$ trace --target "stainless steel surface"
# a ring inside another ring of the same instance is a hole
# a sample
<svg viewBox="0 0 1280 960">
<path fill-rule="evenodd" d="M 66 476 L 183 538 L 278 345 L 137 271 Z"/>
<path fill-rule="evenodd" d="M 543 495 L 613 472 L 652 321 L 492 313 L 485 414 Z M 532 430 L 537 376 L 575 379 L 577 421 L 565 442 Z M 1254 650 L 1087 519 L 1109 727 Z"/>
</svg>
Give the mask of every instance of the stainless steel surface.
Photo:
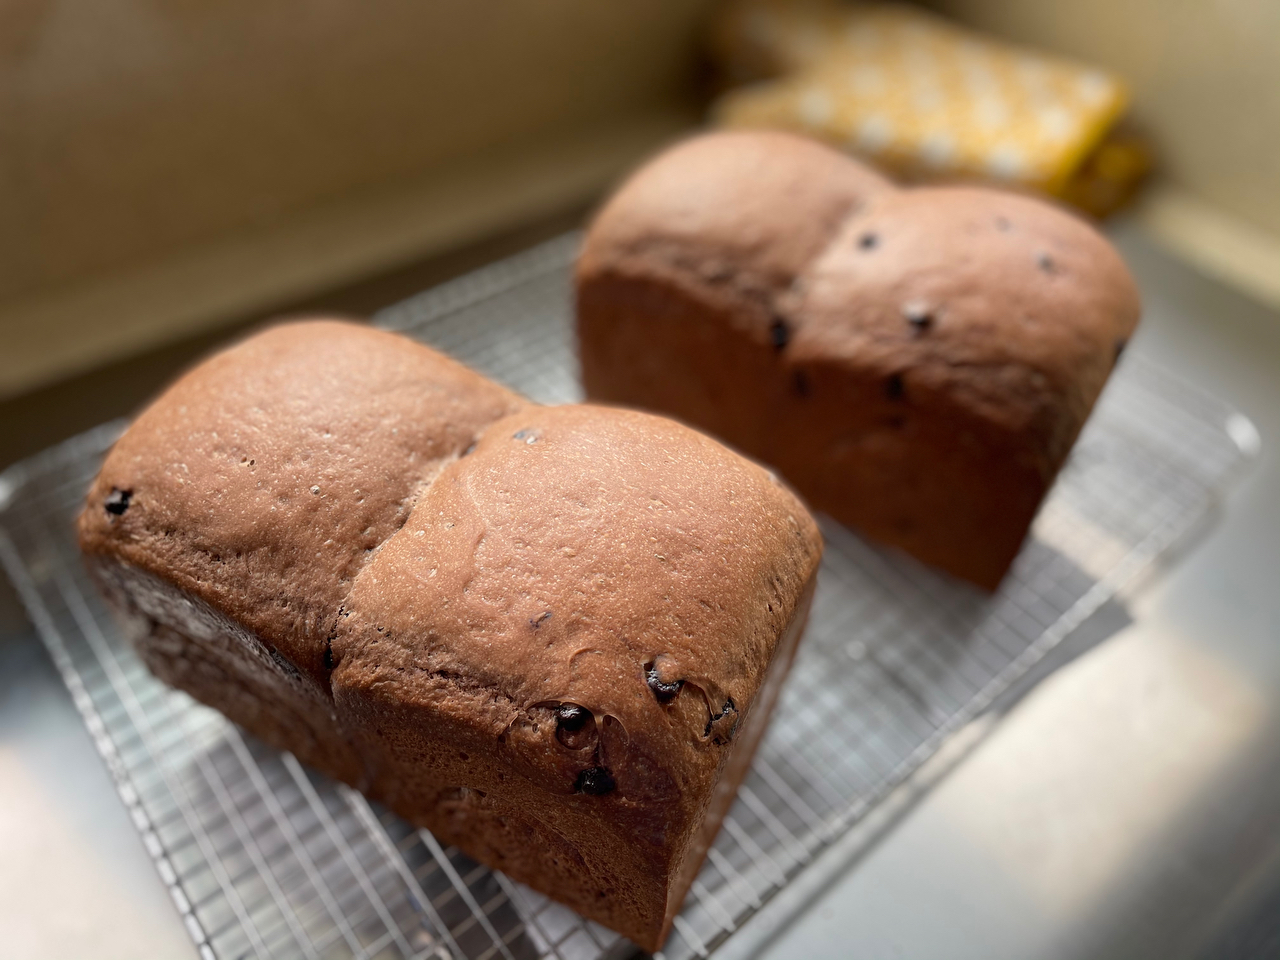
<svg viewBox="0 0 1280 960">
<path fill-rule="evenodd" d="M 706 872 L 669 954 L 691 953 L 737 925 L 975 714 L 1200 515 L 1249 438 L 1247 423 L 1141 362 L 1132 364 L 1109 397 L 1037 526 L 1037 540 L 1024 555 L 1013 583 L 992 603 L 829 526 L 833 544 L 813 633 L 750 784 Z M 168 813 L 195 833 L 175 798 L 192 782 L 215 822 L 244 825 L 230 847 L 200 854 L 209 863 L 251 864 L 247 883 L 256 883 L 248 925 L 269 936 L 303 947 L 305 941 L 384 946 L 428 952 L 439 947 L 450 924 L 412 915 L 412 935 L 438 938 L 411 943 L 397 916 L 413 914 L 414 897 L 397 890 L 386 874 L 405 878 L 395 860 L 450 881 L 440 895 L 465 904 L 464 891 L 489 879 L 456 867 L 460 861 L 363 804 L 359 797 L 315 779 L 239 737 L 222 720 L 133 672 L 92 595 L 81 588 L 64 530 L 39 541 L 48 568 L 28 583 L 29 600 L 67 607 L 44 624 L 46 635 L 82 642 L 97 629 L 122 672 L 106 697 L 139 696 L 138 710 L 121 709 L 124 729 L 108 738 L 143 740 L 152 696 L 191 730 L 171 743 L 142 743 L 136 761 L 172 797 Z M 512 280 L 511 265 L 430 294 L 384 316 L 384 323 L 428 330 L 439 343 L 541 399 L 560 400 L 573 397 L 564 281 L 525 261 L 518 312 L 494 299 L 494 289 Z M 557 934 L 529 923 L 534 906 L 508 885 L 486 901 L 473 892 L 462 922 L 486 934 L 492 956 L 508 931 L 516 950 L 545 950 Z M 63 521 L 92 465 L 82 459 L 80 477 L 65 489 L 39 483 L 46 513 L 20 509 L 21 527 L 37 528 L 60 510 Z M 316 819 L 309 827 L 332 845 L 336 859 L 305 869 L 317 856 L 309 842 L 290 843 L 288 826 L 297 810 Z M 381 931 L 364 940 L 331 889 L 332 908 L 319 892 L 337 863 L 333 884 L 356 899 L 355 918 Z M 543 926 L 555 919 L 590 953 L 597 949 L 564 910 L 541 904 Z M 305 876 L 314 913 L 300 920 L 294 889 L 273 874 L 281 870 L 290 884 Z M 514 908 L 526 928 L 487 932 L 482 921 Z M 346 851 L 370 874 L 367 885 L 350 882 Z M 230 874 L 206 884 L 227 896 L 244 879 Z M 252 855 L 279 832 L 283 857 Z M 166 806 L 139 790 L 139 808 L 158 824 L 149 808 Z M 565 249 L 552 248 L 543 255 L 563 267 Z M 207 939 L 202 903 L 188 899 Z M 406 842 L 403 855 L 387 855 L 396 839 Z M 188 804 L 198 826 L 206 815 L 197 804 Z M 72 675 L 92 675 L 72 658 Z M 221 780 L 231 807 L 215 795 Z M 77 619 L 67 599 L 86 607 Z M 175 888 L 184 889 L 182 872 L 175 867 Z M 566 941 L 559 953 L 577 953 Z"/>
</svg>

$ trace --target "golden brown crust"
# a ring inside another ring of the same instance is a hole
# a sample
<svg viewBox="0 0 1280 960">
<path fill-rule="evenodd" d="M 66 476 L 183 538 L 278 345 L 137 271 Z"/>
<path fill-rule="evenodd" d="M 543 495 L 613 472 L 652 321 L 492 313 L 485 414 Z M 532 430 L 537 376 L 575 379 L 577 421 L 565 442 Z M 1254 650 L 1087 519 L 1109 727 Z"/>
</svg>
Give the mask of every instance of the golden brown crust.
<svg viewBox="0 0 1280 960">
<path fill-rule="evenodd" d="M 151 669 L 271 741 L 371 794 L 470 853 L 655 950 L 667 930 L 733 792 L 743 774 L 805 618 L 822 546 L 815 524 L 796 497 L 768 472 L 693 430 L 651 415 L 590 406 L 547 408 L 527 403 L 423 347 L 348 324 L 304 324 L 270 330 L 189 373 L 137 420 L 109 456 L 80 520 L 81 543 L 109 597 L 128 616 Z M 358 375 L 326 378 L 323 391 L 298 381 L 341 354 Z"/>
<path fill-rule="evenodd" d="M 1136 288 L 1117 254 L 1097 232 L 1069 213 L 1027 197 L 979 188 L 937 187 L 900 190 L 828 148 L 784 134 L 736 132 L 696 137 L 643 167 L 601 211 L 587 236 L 578 267 L 578 322 L 584 382 L 591 398 L 660 410 L 707 429 L 750 454 L 776 465 L 814 505 L 886 542 L 989 588 L 998 584 L 1138 319 Z"/>
</svg>

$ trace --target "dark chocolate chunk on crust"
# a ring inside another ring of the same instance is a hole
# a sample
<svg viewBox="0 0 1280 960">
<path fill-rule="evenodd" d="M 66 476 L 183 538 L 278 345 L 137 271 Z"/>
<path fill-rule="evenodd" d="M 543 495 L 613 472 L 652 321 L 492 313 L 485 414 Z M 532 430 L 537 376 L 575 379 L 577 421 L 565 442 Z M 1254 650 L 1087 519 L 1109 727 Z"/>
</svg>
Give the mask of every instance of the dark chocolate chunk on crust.
<svg viewBox="0 0 1280 960">
<path fill-rule="evenodd" d="M 113 488 L 102 503 L 107 514 L 118 517 L 123 515 L 129 507 L 132 496 L 132 491 Z"/>
</svg>

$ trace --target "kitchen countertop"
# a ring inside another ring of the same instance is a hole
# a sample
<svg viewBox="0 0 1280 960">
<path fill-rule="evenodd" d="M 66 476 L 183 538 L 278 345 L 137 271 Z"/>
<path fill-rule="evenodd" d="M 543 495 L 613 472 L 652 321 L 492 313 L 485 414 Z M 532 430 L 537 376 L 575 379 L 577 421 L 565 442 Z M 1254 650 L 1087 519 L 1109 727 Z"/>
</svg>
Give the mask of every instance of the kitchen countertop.
<svg viewBox="0 0 1280 960">
<path fill-rule="evenodd" d="M 1046 680 L 1001 704 L 999 722 L 928 791 L 906 803 L 873 841 L 824 864 L 825 886 L 804 891 L 804 910 L 790 920 L 784 896 L 729 944 L 725 956 L 771 960 L 826 957 L 899 958 L 1247 957 L 1262 937 L 1280 937 L 1280 647 L 1280 317 L 1159 253 L 1136 229 L 1122 224 L 1113 231 L 1145 294 L 1145 321 L 1131 348 L 1238 406 L 1264 437 L 1261 457 L 1199 537 L 1123 605 L 1109 605 L 1066 642 Z M 5 957 L 188 958 L 195 952 L 56 673 L 30 627 L 0 598 L 0 951 Z"/>
</svg>

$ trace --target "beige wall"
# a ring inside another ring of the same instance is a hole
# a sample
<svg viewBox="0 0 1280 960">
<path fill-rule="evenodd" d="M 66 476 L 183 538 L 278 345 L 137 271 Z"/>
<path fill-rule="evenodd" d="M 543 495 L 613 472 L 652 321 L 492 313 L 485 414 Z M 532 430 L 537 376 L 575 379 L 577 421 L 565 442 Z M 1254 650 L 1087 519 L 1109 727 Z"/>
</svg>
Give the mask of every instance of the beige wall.
<svg viewBox="0 0 1280 960">
<path fill-rule="evenodd" d="M 1131 81 L 1135 94 L 1134 116 L 1156 140 L 1162 173 L 1174 184 L 1224 212 L 1280 239 L 1280 0 L 948 0 L 931 0 L 928 5 L 970 24 L 1011 39 L 1064 52 L 1114 68 Z"/>
<path fill-rule="evenodd" d="M 1 0 L 0 5 L 0 338 L 0 397 L 159 343 L 377 272 L 590 197 L 646 152 L 688 126 L 694 44 L 711 0 Z M 1185 193 L 1173 204 L 1156 205 L 1148 222 L 1188 256 L 1280 303 L 1280 0 L 932 0 L 937 8 L 991 32 L 1112 65 L 1134 81 L 1138 117 L 1155 136 L 1166 176 Z"/>
<path fill-rule="evenodd" d="M 639 158 L 691 124 L 695 50 L 708 0 L 0 0 L 0 339 L 0 398 L 237 318 L 248 317 L 590 200 Z"/>
<path fill-rule="evenodd" d="M 575 0 L 3 0 L 0 17 L 0 300 L 141 262 L 224 231 L 269 224 L 311 204 L 357 189 L 417 175 L 433 166 L 536 131 L 603 120 L 677 96 L 687 85 L 691 46 L 705 3 L 666 0 L 626 3 Z"/>
</svg>

